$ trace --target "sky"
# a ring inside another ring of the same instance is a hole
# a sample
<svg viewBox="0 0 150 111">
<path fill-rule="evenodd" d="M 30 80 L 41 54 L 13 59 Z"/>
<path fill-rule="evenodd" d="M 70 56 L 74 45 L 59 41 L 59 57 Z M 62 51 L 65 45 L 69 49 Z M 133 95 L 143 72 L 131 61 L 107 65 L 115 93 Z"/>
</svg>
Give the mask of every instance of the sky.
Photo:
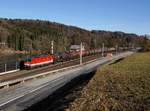
<svg viewBox="0 0 150 111">
<path fill-rule="evenodd" d="M 150 34 L 150 0 L 1 0 L 0 3 L 0 17 L 3 18 L 10 18 L 31 19 L 35 19 L 48 20 L 52 22 L 56 22 L 79 27 L 84 28 L 88 30 L 98 30 L 117 31 L 121 31 L 131 33 L 135 33 L 140 35 L 145 34 Z"/>
</svg>

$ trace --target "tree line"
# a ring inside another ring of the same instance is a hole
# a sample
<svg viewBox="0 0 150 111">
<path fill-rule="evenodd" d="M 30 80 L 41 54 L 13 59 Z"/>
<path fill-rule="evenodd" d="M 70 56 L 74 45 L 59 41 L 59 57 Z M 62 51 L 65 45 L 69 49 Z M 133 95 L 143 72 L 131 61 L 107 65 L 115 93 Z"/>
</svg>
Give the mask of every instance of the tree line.
<svg viewBox="0 0 150 111">
<path fill-rule="evenodd" d="M 66 25 L 48 21 L 37 20 L 19 19 L 7 19 L 1 18 L 0 21 L 0 43 L 4 42 L 6 43 L 8 48 L 10 48 L 14 50 L 28 50 L 26 51 L 33 50 L 40 50 L 48 52 L 50 49 L 50 43 L 53 39 L 55 45 L 54 49 L 58 51 L 62 51 L 69 50 L 70 45 L 79 44 L 81 43 L 79 42 L 83 42 L 87 49 L 96 48 L 97 48 L 101 47 L 103 43 L 108 47 L 115 47 L 116 44 L 121 47 L 128 47 L 132 45 L 137 46 L 145 47 L 147 51 L 148 48 L 149 50 L 149 39 L 143 36 L 135 35 L 137 34 L 132 34 L 121 32 L 100 31 L 96 30 L 90 31 L 76 27 L 72 26 L 68 26 Z"/>
</svg>

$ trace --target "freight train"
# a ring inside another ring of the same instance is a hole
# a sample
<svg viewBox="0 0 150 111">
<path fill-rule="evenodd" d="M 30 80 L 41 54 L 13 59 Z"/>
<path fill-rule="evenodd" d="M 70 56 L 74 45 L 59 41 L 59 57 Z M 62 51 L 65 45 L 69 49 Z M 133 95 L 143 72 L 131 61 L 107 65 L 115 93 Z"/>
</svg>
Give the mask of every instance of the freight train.
<svg viewBox="0 0 150 111">
<path fill-rule="evenodd" d="M 52 64 L 60 62 L 62 62 L 70 60 L 77 58 L 79 58 L 80 54 L 80 51 L 73 51 L 71 52 L 58 52 L 52 55 L 48 54 L 36 56 L 35 57 L 31 57 L 27 59 L 20 62 L 20 67 L 21 71 L 23 69 L 28 69 L 35 68 L 40 66 L 49 65 L 47 64 Z M 82 55 L 83 57 L 85 56 L 89 56 L 94 54 L 98 54 L 99 52 L 99 54 L 103 51 L 100 49 L 92 49 L 90 50 L 86 50 L 82 51 Z M 111 52 L 115 52 L 115 48 L 105 48 L 104 51 L 105 52 L 104 55 L 106 55 L 106 53 Z"/>
</svg>

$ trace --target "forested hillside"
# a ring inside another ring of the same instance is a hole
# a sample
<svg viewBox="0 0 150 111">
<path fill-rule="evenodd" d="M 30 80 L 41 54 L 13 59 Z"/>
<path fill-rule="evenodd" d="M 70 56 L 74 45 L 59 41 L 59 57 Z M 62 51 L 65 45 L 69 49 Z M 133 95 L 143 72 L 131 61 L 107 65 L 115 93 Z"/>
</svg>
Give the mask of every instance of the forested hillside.
<svg viewBox="0 0 150 111">
<path fill-rule="evenodd" d="M 54 45 L 55 50 L 59 51 L 63 51 L 69 49 L 70 45 L 76 44 L 80 44 L 81 40 L 86 46 L 86 48 L 97 48 L 102 46 L 102 43 L 105 43 L 105 46 L 110 47 L 115 47 L 116 43 L 119 46 L 127 46 L 131 45 L 138 46 L 143 46 L 144 43 L 147 39 L 143 37 L 139 36 L 135 34 L 131 34 L 120 32 L 99 31 L 90 31 L 76 27 L 70 26 L 65 25 L 47 21 L 36 20 L 18 19 L 2 19 L 1 17 L 0 22 L 0 38 L 1 48 L 5 48 L 6 47 L 15 50 L 38 50 L 49 51 L 50 49 L 50 41 L 54 40 L 55 47 Z M 2 47 L 2 43 L 5 43 L 5 47 Z"/>
</svg>

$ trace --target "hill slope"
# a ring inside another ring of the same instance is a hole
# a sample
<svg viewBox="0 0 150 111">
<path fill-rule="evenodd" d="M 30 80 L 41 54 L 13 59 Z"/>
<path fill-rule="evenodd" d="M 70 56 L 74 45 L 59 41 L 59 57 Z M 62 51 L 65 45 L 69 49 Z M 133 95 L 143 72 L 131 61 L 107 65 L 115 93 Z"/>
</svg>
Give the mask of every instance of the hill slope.
<svg viewBox="0 0 150 111">
<path fill-rule="evenodd" d="M 69 49 L 70 45 L 75 44 L 80 44 L 81 40 L 86 46 L 86 48 L 94 48 L 101 47 L 101 46 L 103 42 L 108 47 L 113 47 L 117 44 L 120 46 L 139 45 L 141 45 L 141 41 L 143 38 L 135 34 L 131 34 L 120 32 L 100 31 L 90 31 L 76 27 L 64 25 L 65 24 L 60 24 L 53 22 L 37 20 L 17 19 L 0 19 L 0 43 L 6 43 L 6 46 L 15 50 L 29 50 L 36 49 L 40 50 L 49 51 L 50 49 L 50 41 L 54 40 L 55 44 L 55 50 L 62 51 Z M 1 48 L 3 48 L 2 45 Z"/>
</svg>

